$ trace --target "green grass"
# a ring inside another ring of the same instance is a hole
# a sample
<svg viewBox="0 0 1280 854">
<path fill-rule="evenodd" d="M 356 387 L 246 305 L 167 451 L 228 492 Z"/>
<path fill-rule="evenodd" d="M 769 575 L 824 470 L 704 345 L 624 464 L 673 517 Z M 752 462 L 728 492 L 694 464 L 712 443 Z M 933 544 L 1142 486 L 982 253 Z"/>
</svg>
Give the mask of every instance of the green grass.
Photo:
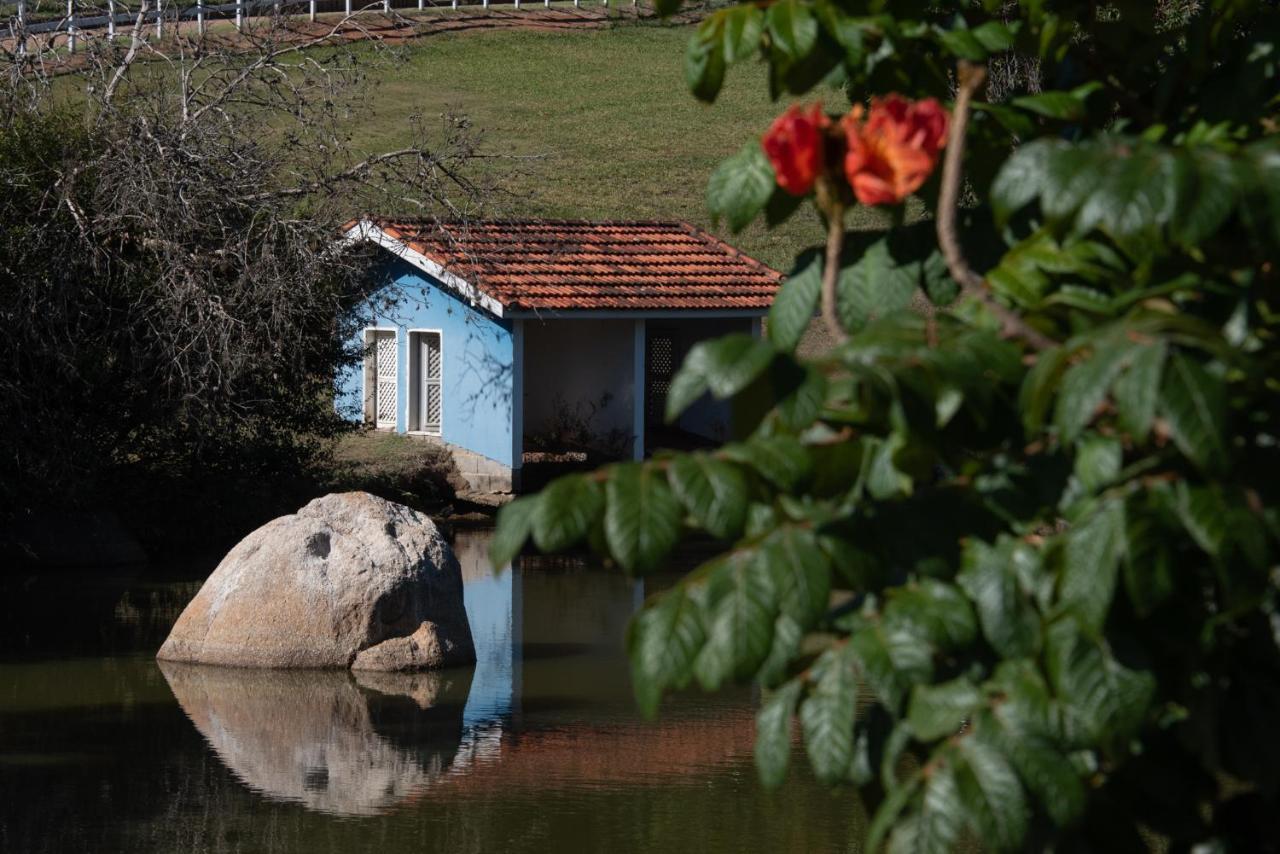
<svg viewBox="0 0 1280 854">
<path fill-rule="evenodd" d="M 409 116 L 420 116 L 429 125 L 447 110 L 467 115 L 484 135 L 484 152 L 539 158 L 496 165 L 519 170 L 505 184 L 517 197 L 504 203 L 504 213 L 514 216 L 679 219 L 710 227 L 705 201 L 705 183 L 719 161 L 762 132 L 783 106 L 769 101 L 763 65 L 732 68 L 721 99 L 709 106 L 695 101 L 684 85 L 681 59 L 690 28 L 622 24 L 606 31 L 554 32 L 500 30 L 432 36 L 406 46 L 399 61 L 378 69 L 370 81 L 368 112 L 352 119 L 351 129 L 356 147 L 369 150 L 395 147 L 409 139 Z M 760 222 L 733 237 L 723 225 L 714 231 L 757 258 L 785 271 L 798 250 L 822 241 L 822 229 L 810 205 L 781 228 L 768 232 Z M 848 103 L 839 91 L 831 91 L 825 99 L 836 110 Z M 874 227 L 875 215 L 866 211 L 854 226 Z"/>
</svg>

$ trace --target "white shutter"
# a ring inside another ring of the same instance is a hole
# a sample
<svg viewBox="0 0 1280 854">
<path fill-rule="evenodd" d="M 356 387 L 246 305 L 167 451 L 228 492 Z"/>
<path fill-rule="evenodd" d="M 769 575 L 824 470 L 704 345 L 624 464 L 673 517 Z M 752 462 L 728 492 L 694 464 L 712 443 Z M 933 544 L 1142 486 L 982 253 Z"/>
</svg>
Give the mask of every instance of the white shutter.
<svg viewBox="0 0 1280 854">
<path fill-rule="evenodd" d="M 437 434 L 441 433 L 442 409 L 442 366 L 441 337 L 439 333 L 429 332 L 420 335 L 420 366 L 422 382 L 419 422 L 423 431 Z"/>
<path fill-rule="evenodd" d="M 376 336 L 376 426 L 380 428 L 395 428 L 397 419 L 398 399 L 397 343 L 395 333 L 388 331 L 377 331 Z"/>
</svg>

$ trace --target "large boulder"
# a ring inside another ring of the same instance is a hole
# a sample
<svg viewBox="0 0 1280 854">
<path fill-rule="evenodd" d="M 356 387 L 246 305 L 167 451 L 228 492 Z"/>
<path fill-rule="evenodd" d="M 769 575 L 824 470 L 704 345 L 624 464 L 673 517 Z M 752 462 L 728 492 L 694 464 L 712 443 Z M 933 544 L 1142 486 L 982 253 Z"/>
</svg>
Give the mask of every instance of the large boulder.
<svg viewBox="0 0 1280 854">
<path fill-rule="evenodd" d="M 228 553 L 180 616 L 157 656 L 162 660 L 246 667 L 291 668 L 349 668 L 356 665 L 379 670 L 431 669 L 475 662 L 474 644 L 464 608 L 461 569 L 451 549 L 428 516 L 363 492 L 327 495 L 312 501 L 295 514 L 277 518 L 250 534 Z"/>
</svg>

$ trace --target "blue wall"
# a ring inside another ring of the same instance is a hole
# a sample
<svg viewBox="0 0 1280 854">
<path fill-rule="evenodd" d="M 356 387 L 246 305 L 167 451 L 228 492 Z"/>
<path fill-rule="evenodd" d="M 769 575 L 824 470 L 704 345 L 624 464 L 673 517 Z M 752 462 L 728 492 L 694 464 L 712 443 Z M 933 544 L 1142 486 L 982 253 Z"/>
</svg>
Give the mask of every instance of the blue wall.
<svg viewBox="0 0 1280 854">
<path fill-rule="evenodd" d="M 443 392 L 442 439 L 509 466 L 512 465 L 512 379 L 513 354 L 511 324 L 472 306 L 423 272 L 401 260 L 390 261 L 378 272 L 382 283 L 373 302 L 361 309 L 360 326 L 396 327 L 399 351 L 399 408 L 396 431 L 407 431 L 409 391 L 408 329 L 437 329 L 441 331 L 443 360 Z M 362 367 L 356 364 L 344 370 L 338 378 L 337 412 L 355 422 L 362 419 Z"/>
</svg>

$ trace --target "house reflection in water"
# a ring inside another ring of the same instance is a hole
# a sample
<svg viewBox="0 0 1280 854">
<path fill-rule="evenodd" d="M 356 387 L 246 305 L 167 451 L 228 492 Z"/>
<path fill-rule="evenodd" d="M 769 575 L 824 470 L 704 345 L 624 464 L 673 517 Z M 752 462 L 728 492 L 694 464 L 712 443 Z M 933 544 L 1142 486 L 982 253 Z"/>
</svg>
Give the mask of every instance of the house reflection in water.
<svg viewBox="0 0 1280 854">
<path fill-rule="evenodd" d="M 411 804 L 430 791 L 431 800 L 480 791 L 542 791 L 554 787 L 618 787 L 656 783 L 708 772 L 749 755 L 753 736 L 751 703 L 747 697 L 689 697 L 667 704 L 658 722 L 644 722 L 635 711 L 623 641 L 627 621 L 644 597 L 643 582 L 584 564 L 534 562 L 493 571 L 487 560 L 488 532 L 459 532 L 454 547 L 463 570 L 467 610 L 478 654 L 474 669 L 423 674 L 290 673 L 282 676 L 218 668 L 163 668 L 180 704 L 219 758 L 247 786 L 269 797 L 301 803 L 313 810 L 346 815 L 372 814 Z"/>
</svg>

